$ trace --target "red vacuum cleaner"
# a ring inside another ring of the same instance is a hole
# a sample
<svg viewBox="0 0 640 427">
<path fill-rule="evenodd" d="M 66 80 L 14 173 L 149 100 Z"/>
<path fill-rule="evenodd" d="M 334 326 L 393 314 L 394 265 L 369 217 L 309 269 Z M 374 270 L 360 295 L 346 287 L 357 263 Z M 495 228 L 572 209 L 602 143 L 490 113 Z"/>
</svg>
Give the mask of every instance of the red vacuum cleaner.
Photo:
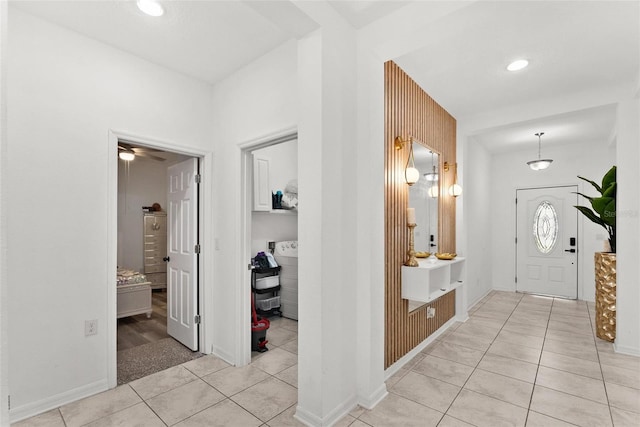
<svg viewBox="0 0 640 427">
<path fill-rule="evenodd" d="M 266 338 L 266 332 L 270 326 L 270 323 L 268 319 L 258 318 L 255 308 L 253 294 L 251 299 L 252 319 L 252 323 L 251 327 L 252 337 L 252 351 L 263 352 L 268 351 L 266 344 L 269 342 Z"/>
</svg>

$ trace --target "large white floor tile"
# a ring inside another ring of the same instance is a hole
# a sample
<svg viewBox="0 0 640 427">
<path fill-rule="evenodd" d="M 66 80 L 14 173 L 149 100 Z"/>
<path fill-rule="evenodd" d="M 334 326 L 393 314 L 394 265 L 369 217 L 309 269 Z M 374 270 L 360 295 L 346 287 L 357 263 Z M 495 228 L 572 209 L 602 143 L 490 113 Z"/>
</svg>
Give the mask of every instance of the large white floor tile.
<svg viewBox="0 0 640 427">
<path fill-rule="evenodd" d="M 524 426 L 527 413 L 527 409 L 478 393 L 463 389 L 446 414 L 479 427 Z"/>
<path fill-rule="evenodd" d="M 638 413 L 640 413 L 640 390 L 611 383 L 607 383 L 606 386 L 610 406 L 623 410 Z"/>
<path fill-rule="evenodd" d="M 532 385 L 534 383 L 538 367 L 537 364 L 527 362 L 498 355 L 492 354 L 486 354 L 478 365 L 477 368 L 531 383 Z"/>
<path fill-rule="evenodd" d="M 19 422 L 11 424 L 12 427 L 65 427 L 65 424 L 60 413 L 59 409 L 56 408 L 39 415 L 35 416 Z"/>
<path fill-rule="evenodd" d="M 503 330 L 498 335 L 495 340 L 495 342 L 506 342 L 532 348 L 539 350 L 542 349 L 544 338 L 540 337 L 533 336 L 520 333 Z"/>
<path fill-rule="evenodd" d="M 198 377 L 184 367 L 179 365 L 136 380 L 129 384 L 142 399 L 146 400 L 157 395 L 193 381 L 197 380 Z"/>
<path fill-rule="evenodd" d="M 448 408 L 460 391 L 460 387 L 445 382 L 437 379 L 431 378 L 415 372 L 410 372 L 391 388 L 392 392 L 438 411 L 444 413 Z"/>
<path fill-rule="evenodd" d="M 158 416 L 168 425 L 172 425 L 181 421 L 225 399 L 225 396 L 203 381 L 199 379 L 149 399 L 147 403 Z"/>
<path fill-rule="evenodd" d="M 607 395 L 605 391 L 604 382 L 600 380 L 550 368 L 540 365 L 536 379 L 536 384 L 551 389 L 598 402 L 603 404 L 607 404 Z"/>
<path fill-rule="evenodd" d="M 640 426 L 640 414 L 636 412 L 625 411 L 614 407 L 611 410 L 613 421 L 615 427 L 631 427 Z"/>
<path fill-rule="evenodd" d="M 86 427 L 164 427 L 165 423 L 144 403 L 138 403 L 138 404 L 95 421 L 86 425 Z"/>
<path fill-rule="evenodd" d="M 483 351 L 457 345 L 445 341 L 437 343 L 429 353 L 432 356 L 449 360 L 470 366 L 475 367 L 483 357 L 484 353 Z"/>
<path fill-rule="evenodd" d="M 207 356 L 201 357 L 191 361 L 187 362 L 181 365 L 199 377 L 201 377 L 230 366 L 230 364 L 219 358 L 213 355 L 209 355 Z"/>
<path fill-rule="evenodd" d="M 288 368 L 297 364 L 298 360 L 297 355 L 288 352 L 279 348 L 275 348 L 265 353 L 259 358 L 253 361 L 252 365 L 272 375 L 274 375 Z"/>
<path fill-rule="evenodd" d="M 254 427 L 262 425 L 262 421 L 252 415 L 228 398 L 192 416 L 177 424 L 176 427 L 226 427 L 231 426 Z"/>
<path fill-rule="evenodd" d="M 292 406 L 278 415 L 273 418 L 266 424 L 270 427 L 304 427 L 306 425 L 294 418 L 296 410 L 296 405 L 292 405 Z"/>
<path fill-rule="evenodd" d="M 228 367 L 224 369 L 205 376 L 201 378 L 226 396 L 231 396 L 256 384 L 268 378 L 270 375 L 251 364 L 241 367 Z"/>
<path fill-rule="evenodd" d="M 142 401 L 129 385 L 123 385 L 96 395 L 62 406 L 60 410 L 67 427 L 81 426 L 132 406 Z"/>
<path fill-rule="evenodd" d="M 442 359 L 428 355 L 418 364 L 412 369 L 414 371 L 427 376 L 441 380 L 460 387 L 465 383 L 473 371 L 472 367 L 444 359 Z"/>
<path fill-rule="evenodd" d="M 530 383 L 479 369 L 476 369 L 463 388 L 473 391 L 525 408 L 529 407 L 532 391 L 534 385 Z"/>
<path fill-rule="evenodd" d="M 262 421 L 267 422 L 272 418 L 279 414 L 297 402 L 297 389 L 286 383 L 278 379 L 272 377 L 253 386 L 233 396 L 231 399 Z"/>
<path fill-rule="evenodd" d="M 596 362 L 588 360 L 580 359 L 544 350 L 542 354 L 540 365 L 592 378 L 601 380 L 602 376 L 600 364 Z"/>
<path fill-rule="evenodd" d="M 438 427 L 475 427 L 471 424 L 467 423 L 463 421 L 450 416 L 451 415 L 445 415 L 442 419 L 438 425 Z"/>
<path fill-rule="evenodd" d="M 528 347 L 524 347 L 520 345 L 503 342 L 494 342 L 486 353 L 492 354 L 536 364 L 539 362 L 541 351 L 538 349 Z"/>
<path fill-rule="evenodd" d="M 553 339 L 545 339 L 544 350 L 576 358 L 598 362 L 598 354 L 594 344 L 582 344 L 566 341 L 561 341 Z"/>
<path fill-rule="evenodd" d="M 530 409 L 536 412 L 573 424 L 586 427 L 606 427 L 611 426 L 611 419 L 609 407 L 606 405 L 536 385 L 534 391 L 531 404 Z"/>
<path fill-rule="evenodd" d="M 555 418 L 532 411 L 528 411 L 526 427 L 572 427 L 576 425 L 574 425 Z"/>
<path fill-rule="evenodd" d="M 621 385 L 637 389 L 640 389 L 640 373 L 634 370 L 617 367 L 615 366 L 601 365 L 604 378 L 607 383 L 612 383 Z"/>
<path fill-rule="evenodd" d="M 404 427 L 435 427 L 443 416 L 443 414 L 437 411 L 392 393 L 391 393 L 373 409 L 367 411 L 361 415 L 359 419 L 363 422 L 371 426 L 376 427 L 403 426 Z"/>
</svg>

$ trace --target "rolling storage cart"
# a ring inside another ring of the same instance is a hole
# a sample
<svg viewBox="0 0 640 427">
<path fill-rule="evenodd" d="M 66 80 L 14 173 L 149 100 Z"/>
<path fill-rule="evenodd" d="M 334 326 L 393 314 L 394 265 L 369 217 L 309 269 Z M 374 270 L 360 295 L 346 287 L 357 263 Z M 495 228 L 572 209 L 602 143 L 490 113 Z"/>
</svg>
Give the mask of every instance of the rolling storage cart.
<svg viewBox="0 0 640 427">
<path fill-rule="evenodd" d="M 264 268 L 257 267 L 252 270 L 251 281 L 254 305 L 257 313 L 264 316 L 279 315 L 281 318 L 282 314 L 280 309 L 281 305 L 279 292 L 281 288 L 279 281 L 279 274 L 281 266 Z M 256 295 L 270 294 L 269 298 L 261 299 L 257 299 Z"/>
</svg>

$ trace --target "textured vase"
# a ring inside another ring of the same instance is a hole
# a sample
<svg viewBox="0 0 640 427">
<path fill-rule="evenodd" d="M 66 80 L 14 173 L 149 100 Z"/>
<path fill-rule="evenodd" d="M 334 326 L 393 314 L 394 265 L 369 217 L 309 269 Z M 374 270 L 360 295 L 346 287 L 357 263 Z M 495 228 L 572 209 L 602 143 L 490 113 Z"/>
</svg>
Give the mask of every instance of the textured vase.
<svg viewBox="0 0 640 427">
<path fill-rule="evenodd" d="M 611 342 L 615 341 L 616 333 L 616 253 L 595 253 L 594 260 L 595 260 L 596 304 L 596 313 L 595 317 L 596 325 L 596 336 L 601 339 Z"/>
</svg>

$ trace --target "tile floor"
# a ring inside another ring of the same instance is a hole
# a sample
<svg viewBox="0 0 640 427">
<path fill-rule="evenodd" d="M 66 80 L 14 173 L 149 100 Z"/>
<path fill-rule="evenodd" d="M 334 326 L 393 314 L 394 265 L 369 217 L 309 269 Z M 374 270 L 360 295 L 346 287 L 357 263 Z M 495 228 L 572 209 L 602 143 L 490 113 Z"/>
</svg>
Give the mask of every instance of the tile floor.
<svg viewBox="0 0 640 427">
<path fill-rule="evenodd" d="M 592 320 L 594 306 L 590 303 L 501 292 L 493 292 L 470 310 L 470 319 L 464 323 L 457 323 L 387 381 L 389 395 L 372 410 L 356 408 L 336 425 L 357 427 L 376 426 L 595 426 L 640 427 L 640 358 L 613 353 L 612 345 L 594 337 Z M 275 319 L 268 333 L 270 351 L 254 355 L 252 365 L 240 368 L 232 367 L 216 357 L 208 356 L 183 364 L 21 422 L 14 426 L 239 426 L 301 426 L 293 417 L 297 396 L 297 323 L 286 319 Z"/>
</svg>

